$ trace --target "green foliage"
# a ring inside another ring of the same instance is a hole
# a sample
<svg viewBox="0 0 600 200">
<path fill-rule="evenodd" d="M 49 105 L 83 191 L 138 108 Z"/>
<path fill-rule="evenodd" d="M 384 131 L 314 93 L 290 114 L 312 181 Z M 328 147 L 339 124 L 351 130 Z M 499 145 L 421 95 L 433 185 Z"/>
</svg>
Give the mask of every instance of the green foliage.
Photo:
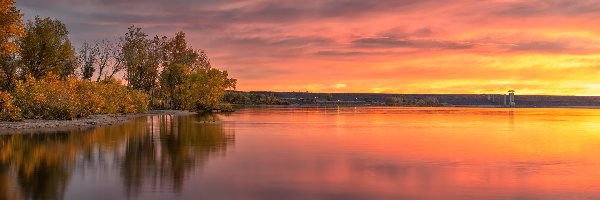
<svg viewBox="0 0 600 200">
<path fill-rule="evenodd" d="M 333 95 L 330 93 L 328 93 L 325 98 L 326 98 L 327 101 L 333 101 Z"/>
<path fill-rule="evenodd" d="M 102 108 L 102 113 L 112 114 L 119 113 L 142 113 L 147 111 L 148 107 L 149 98 L 147 94 L 142 91 L 138 90 L 129 90 L 124 86 L 117 80 L 113 78 L 109 78 L 104 80 L 99 83 L 100 89 L 100 94 L 104 100 L 105 104 Z"/>
<path fill-rule="evenodd" d="M 130 90 L 115 79 L 106 79 L 100 82 L 80 81 L 80 89 L 79 96 L 81 97 L 81 101 L 89 101 L 95 103 L 88 103 L 93 106 L 82 109 L 82 113 L 101 114 L 132 113 L 145 113 L 148 109 L 149 98 L 147 94 L 140 90 Z M 89 94 L 89 98 L 94 98 L 94 100 L 86 99 L 85 93 Z"/>
<path fill-rule="evenodd" d="M 398 106 L 404 104 L 404 98 L 400 97 L 389 97 L 385 99 L 385 104 L 389 106 Z"/>
<path fill-rule="evenodd" d="M 437 98 L 430 97 L 426 98 L 417 100 L 414 104 L 417 106 L 438 106 L 440 105 L 438 100 Z"/>
<path fill-rule="evenodd" d="M 244 92 L 238 91 L 226 91 L 223 98 L 223 102 L 231 104 L 244 105 L 248 105 L 252 104 L 252 102 L 251 98 L 252 94 Z"/>
<path fill-rule="evenodd" d="M 30 76 L 27 77 L 25 81 L 18 81 L 13 93 L 17 101 L 17 105 L 23 110 L 23 114 L 25 118 L 40 119 L 73 119 L 77 117 L 77 114 L 79 99 L 76 92 L 76 88 L 77 80 L 73 78 L 64 81 L 60 81 L 58 77 L 50 73 L 43 79 L 38 80 Z"/>
<path fill-rule="evenodd" d="M 146 94 L 140 91 L 134 90 L 132 92 L 115 80 L 108 80 L 98 83 L 85 80 L 81 80 L 71 77 L 66 80 L 61 80 L 53 74 L 49 74 L 44 78 L 39 80 L 29 76 L 25 81 L 18 81 L 14 91 L 17 106 L 23 109 L 23 114 L 25 118 L 39 119 L 72 119 L 97 114 L 134 113 L 147 111 L 148 98 Z"/>
<path fill-rule="evenodd" d="M 272 94 L 261 94 L 249 92 L 233 91 L 226 91 L 225 96 L 224 94 L 223 101 L 226 103 L 241 105 L 289 105 L 289 102 L 281 100 Z"/>
<path fill-rule="evenodd" d="M 236 80 L 229 78 L 227 72 L 211 68 L 209 60 L 204 51 L 194 49 L 188 46 L 183 32 L 178 32 L 174 38 L 160 37 L 156 36 L 150 40 L 140 28 L 132 26 L 118 44 L 103 41 L 92 44 L 84 43 L 79 50 L 79 57 L 75 56 L 75 51 L 69 41 L 67 28 L 62 22 L 48 18 L 36 17 L 26 23 L 24 37 L 18 39 L 18 49 L 10 55 L 0 56 L 0 90 L 10 90 L 14 99 L 15 109 L 21 109 L 23 118 L 40 119 L 71 119 L 99 114 L 147 112 L 150 97 L 158 98 L 159 102 L 169 104 L 161 108 L 193 110 L 207 110 L 220 109 L 226 89 L 235 88 Z M 126 71 L 125 77 L 128 88 L 112 77 L 123 69 Z M 82 81 L 72 76 L 77 66 L 81 66 Z M 275 96 L 264 96 L 258 101 L 277 102 Z M 94 82 L 90 81 L 97 71 L 98 76 Z M 9 98 L 12 106 L 13 98 Z M 14 32 L 14 36 L 21 35 Z M 159 73 L 161 66 L 163 71 Z"/>
<path fill-rule="evenodd" d="M 133 110 L 129 110 L 126 112 L 137 113 L 144 113 L 148 111 L 149 97 L 144 91 L 138 90 L 133 90 L 129 91 L 128 96 L 131 101 L 130 105 L 134 106 L 133 107 Z"/>
<path fill-rule="evenodd" d="M 143 90 L 147 92 L 151 92 L 156 88 L 158 76 L 158 70 L 162 55 L 161 46 L 161 38 L 156 37 L 152 40 L 146 39 L 147 35 L 139 28 L 131 26 L 123 39 L 122 54 L 123 52 L 123 60 L 126 67 L 127 74 L 126 79 L 131 88 Z"/>
<path fill-rule="evenodd" d="M 41 19 L 37 17 L 32 21 L 28 21 L 25 30 L 25 36 L 21 38 L 19 42 L 23 67 L 22 69 L 25 76 L 28 74 L 37 79 L 41 78 L 51 72 L 63 79 L 74 74 L 77 60 L 74 50 L 68 37 L 68 32 L 66 27 L 61 21 L 48 18 Z"/>
<path fill-rule="evenodd" d="M 389 97 L 385 99 L 385 104 L 389 106 L 416 106 L 420 107 L 433 106 L 439 106 L 439 102 L 437 98 L 427 97 L 429 98 L 417 99 L 406 99 L 402 97 Z"/>
<path fill-rule="evenodd" d="M 7 92 L 0 91 L 0 121 L 19 121 L 23 120 L 21 110 L 15 105 L 14 104 L 14 98 Z"/>
<path fill-rule="evenodd" d="M 172 64 L 165 67 L 161 75 L 160 83 L 163 94 L 168 98 L 167 101 L 169 101 L 171 108 L 176 109 L 183 109 L 182 102 L 184 101 L 181 95 L 177 95 L 182 92 L 182 84 L 187 81 L 187 79 L 189 76 L 189 68 L 181 64 Z"/>
<path fill-rule="evenodd" d="M 220 109 L 222 100 L 226 89 L 231 88 L 235 88 L 236 80 L 228 78 L 228 73 L 217 69 L 211 68 L 210 63 L 204 52 L 195 50 L 187 45 L 184 32 L 178 32 L 174 38 L 169 39 L 163 38 L 160 40 L 156 37 L 153 41 L 161 41 L 154 43 L 163 45 L 161 49 L 163 57 L 162 63 L 164 67 L 160 79 L 160 96 L 165 99 L 161 103 L 167 102 L 167 106 L 161 105 L 160 107 L 173 109 L 196 110 L 207 110 Z"/>
<path fill-rule="evenodd" d="M 200 50 L 196 50 L 191 47 L 188 47 L 186 41 L 184 32 L 178 32 L 174 38 L 168 40 L 164 45 L 163 50 L 165 55 L 163 65 L 168 66 L 175 64 L 180 64 L 189 67 L 191 71 L 197 71 L 203 69 L 210 69 L 211 67 L 210 62 L 204 51 Z"/>
<path fill-rule="evenodd" d="M 189 74 L 182 84 L 178 86 L 179 92 L 174 95 L 174 98 L 181 100 L 181 109 L 203 111 L 208 110 L 219 109 L 220 105 L 225 93 L 225 90 L 229 88 L 235 88 L 236 80 L 228 78 L 228 74 L 227 71 L 221 71 L 217 69 L 210 69 L 206 70 L 202 70 Z"/>
<path fill-rule="evenodd" d="M 16 57 L 10 56 L 6 56 L 4 57 L 0 57 L 0 90 L 5 90 L 9 91 L 13 89 L 14 85 L 14 84 L 18 78 L 18 61 Z"/>
</svg>

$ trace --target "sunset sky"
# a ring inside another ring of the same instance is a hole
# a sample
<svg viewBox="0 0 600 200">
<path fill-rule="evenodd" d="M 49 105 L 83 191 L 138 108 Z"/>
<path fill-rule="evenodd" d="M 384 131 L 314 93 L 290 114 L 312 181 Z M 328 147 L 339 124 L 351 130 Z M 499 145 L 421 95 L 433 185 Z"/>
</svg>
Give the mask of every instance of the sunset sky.
<svg viewBox="0 0 600 200">
<path fill-rule="evenodd" d="M 335 92 L 426 93 L 503 93 L 512 88 L 519 94 L 585 95 L 600 95 L 600 1 L 594 0 L 397 0 L 381 1 L 359 0 L 326 0 L 316 1 L 294 0 L 90 0 L 17 0 L 17 6 L 29 20 L 36 15 L 57 18 L 69 27 L 71 39 L 76 46 L 87 40 L 110 39 L 122 36 L 130 24 L 142 27 L 148 34 L 173 36 L 177 31 L 185 31 L 192 47 L 203 49 L 207 52 L 214 67 L 228 70 L 231 76 L 238 79 L 238 90 Z"/>
</svg>

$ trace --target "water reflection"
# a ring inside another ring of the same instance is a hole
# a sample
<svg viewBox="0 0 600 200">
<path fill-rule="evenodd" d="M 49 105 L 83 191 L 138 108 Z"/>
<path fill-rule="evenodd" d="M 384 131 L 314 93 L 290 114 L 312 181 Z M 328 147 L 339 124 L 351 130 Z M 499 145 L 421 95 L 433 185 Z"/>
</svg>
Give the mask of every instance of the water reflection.
<svg viewBox="0 0 600 200">
<path fill-rule="evenodd" d="M 132 123 L 126 125 L 103 128 L 80 132 L 63 132 L 57 133 L 1 135 L 0 140 L 0 199 L 63 199 L 69 182 L 72 178 L 74 169 L 98 169 L 114 165 L 120 175 L 125 192 L 127 196 L 137 196 L 145 185 L 155 188 L 171 190 L 177 192 L 181 190 L 187 177 L 195 170 L 202 168 L 212 156 L 223 154 L 228 146 L 233 145 L 235 137 L 232 129 L 225 129 L 217 117 L 210 115 L 195 115 L 174 117 L 166 115 L 135 119 Z"/>
<path fill-rule="evenodd" d="M 586 109 L 542 109 L 444 108 L 341 108 L 277 108 L 240 110 L 230 115 L 188 116 L 177 117 L 159 116 L 137 119 L 127 125 L 70 133 L 11 135 L 0 136 L 0 199 L 240 199 L 505 199 L 593 199 L 600 196 L 600 161 L 596 158 L 600 153 L 600 110 Z"/>
</svg>

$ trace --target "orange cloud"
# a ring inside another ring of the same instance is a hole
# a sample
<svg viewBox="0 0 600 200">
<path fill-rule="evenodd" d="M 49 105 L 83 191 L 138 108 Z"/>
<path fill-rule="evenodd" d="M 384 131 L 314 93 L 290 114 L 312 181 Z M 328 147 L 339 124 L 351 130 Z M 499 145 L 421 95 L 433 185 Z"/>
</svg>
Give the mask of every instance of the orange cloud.
<svg viewBox="0 0 600 200">
<path fill-rule="evenodd" d="M 239 82 L 238 89 L 247 90 L 334 92 L 450 93 L 501 93 L 510 88 L 528 94 L 600 95 L 599 79 L 600 23 L 600 2 L 591 0 L 572 1 L 558 0 L 496 0 L 484 1 L 462 0 L 437 1 L 431 0 L 398 0 L 384 1 L 334 0 L 310 2 L 296 0 L 276 1 L 257 1 L 213 0 L 197 1 L 175 0 L 169 2 L 150 0 L 141 5 L 135 2 L 110 0 L 90 0 L 85 3 L 73 0 L 60 0 L 49 2 L 38 0 L 21 0 L 16 3 L 30 18 L 37 14 L 49 15 L 65 21 L 70 28 L 74 42 L 120 36 L 131 23 L 144 27 L 149 34 L 172 34 L 177 30 L 185 30 L 194 47 L 205 49 L 216 67 L 227 69 Z"/>
</svg>

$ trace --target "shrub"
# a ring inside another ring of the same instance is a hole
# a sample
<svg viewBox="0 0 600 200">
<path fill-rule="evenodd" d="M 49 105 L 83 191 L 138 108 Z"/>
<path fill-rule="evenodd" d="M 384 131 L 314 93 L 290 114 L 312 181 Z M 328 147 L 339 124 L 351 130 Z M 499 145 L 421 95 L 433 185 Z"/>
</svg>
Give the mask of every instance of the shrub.
<svg viewBox="0 0 600 200">
<path fill-rule="evenodd" d="M 132 101 L 132 105 L 133 105 L 135 109 L 134 111 L 137 113 L 143 113 L 148 111 L 149 99 L 148 95 L 144 92 L 140 90 L 133 90 L 129 92 L 129 95 Z"/>
<path fill-rule="evenodd" d="M 29 77 L 24 81 L 18 81 L 13 94 L 16 100 L 16 105 L 23 110 L 23 115 L 25 118 L 40 119 L 73 119 L 86 116 L 100 114 L 133 113 L 146 112 L 148 108 L 148 97 L 144 92 L 137 90 L 129 90 L 118 81 L 114 79 L 108 79 L 99 83 L 86 80 L 79 80 L 75 78 L 69 78 L 62 80 L 51 74 L 40 80 Z"/>
<path fill-rule="evenodd" d="M 98 91 L 102 91 L 100 95 L 102 95 L 105 101 L 104 108 L 104 113 L 112 114 L 117 113 L 142 113 L 148 110 L 149 99 L 148 95 L 144 92 L 140 90 L 128 90 L 127 87 L 122 85 L 118 80 L 112 78 L 103 80 L 100 84 L 101 89 Z"/>
<path fill-rule="evenodd" d="M 78 82 L 75 78 L 69 78 L 64 81 L 59 80 L 57 76 L 50 74 L 45 78 L 38 80 L 28 76 L 25 81 L 18 81 L 15 87 L 14 94 L 17 104 L 23 111 L 24 118 L 43 119 L 73 119 L 79 117 L 80 104 L 79 106 L 80 100 L 76 90 Z"/>
<path fill-rule="evenodd" d="M 100 93 L 105 92 L 105 88 L 101 84 L 84 80 L 78 84 L 77 91 L 78 97 L 79 95 L 80 108 L 79 112 L 81 116 L 85 116 L 99 114 L 103 114 L 107 113 L 106 110 L 106 102 L 105 97 Z"/>
<path fill-rule="evenodd" d="M 14 98 L 7 92 L 0 91 L 0 121 L 20 121 L 23 119 L 21 111 L 15 104 L 14 106 Z"/>
<path fill-rule="evenodd" d="M 387 97 L 385 100 L 385 104 L 389 106 L 398 106 L 403 104 L 404 103 L 404 99 L 401 97 Z"/>
<path fill-rule="evenodd" d="M 128 103 L 127 98 L 127 88 L 124 86 L 117 80 L 113 78 L 109 78 L 111 79 L 106 79 L 100 82 L 102 90 L 100 94 L 105 101 L 104 107 L 103 109 L 104 113 L 110 114 L 121 113 L 123 110 L 124 104 Z"/>
</svg>

